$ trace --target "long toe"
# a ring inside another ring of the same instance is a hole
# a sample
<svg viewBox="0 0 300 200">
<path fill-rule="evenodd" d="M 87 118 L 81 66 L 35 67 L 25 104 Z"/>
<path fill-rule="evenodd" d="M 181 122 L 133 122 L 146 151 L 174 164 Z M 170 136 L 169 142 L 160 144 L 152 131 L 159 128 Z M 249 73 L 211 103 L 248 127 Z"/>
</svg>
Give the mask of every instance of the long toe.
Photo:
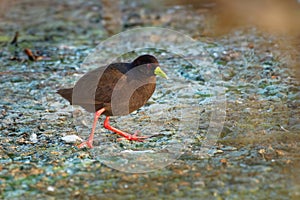
<svg viewBox="0 0 300 200">
<path fill-rule="evenodd" d="M 136 141 L 142 142 L 149 137 L 147 136 L 137 136 L 138 132 L 134 133 L 133 135 L 129 135 L 131 136 L 126 139 Z"/>
</svg>

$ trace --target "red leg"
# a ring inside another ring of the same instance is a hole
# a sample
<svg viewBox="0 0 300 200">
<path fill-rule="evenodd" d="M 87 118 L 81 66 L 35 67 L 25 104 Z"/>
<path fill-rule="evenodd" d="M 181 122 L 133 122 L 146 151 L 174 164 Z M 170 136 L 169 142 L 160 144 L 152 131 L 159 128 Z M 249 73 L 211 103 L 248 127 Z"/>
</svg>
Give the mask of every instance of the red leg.
<svg viewBox="0 0 300 200">
<path fill-rule="evenodd" d="M 91 133 L 87 141 L 84 142 L 79 145 L 78 144 L 78 148 L 82 148 L 86 146 L 90 148 L 93 148 L 93 144 L 92 146 L 94 134 L 96 126 L 98 119 L 100 116 L 105 110 L 105 108 L 103 108 L 99 110 L 94 114 L 94 120 Z"/>
<path fill-rule="evenodd" d="M 137 131 L 136 133 L 132 135 L 115 128 L 110 125 L 109 120 L 109 118 L 111 117 L 107 116 L 104 122 L 104 128 L 105 128 L 116 133 L 121 136 L 125 138 L 125 139 L 137 141 L 142 141 L 147 138 L 149 137 L 146 136 L 137 136 Z"/>
</svg>

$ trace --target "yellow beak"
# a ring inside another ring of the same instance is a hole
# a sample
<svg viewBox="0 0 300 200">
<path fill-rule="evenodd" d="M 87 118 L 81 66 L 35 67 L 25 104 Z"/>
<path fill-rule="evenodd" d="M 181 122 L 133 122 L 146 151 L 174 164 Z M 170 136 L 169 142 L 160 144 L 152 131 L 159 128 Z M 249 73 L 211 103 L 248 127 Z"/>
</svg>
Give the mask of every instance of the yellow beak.
<svg viewBox="0 0 300 200">
<path fill-rule="evenodd" d="M 163 78 L 164 78 L 168 79 L 168 77 L 164 71 L 163 71 L 158 65 L 154 71 L 154 74 Z"/>
</svg>

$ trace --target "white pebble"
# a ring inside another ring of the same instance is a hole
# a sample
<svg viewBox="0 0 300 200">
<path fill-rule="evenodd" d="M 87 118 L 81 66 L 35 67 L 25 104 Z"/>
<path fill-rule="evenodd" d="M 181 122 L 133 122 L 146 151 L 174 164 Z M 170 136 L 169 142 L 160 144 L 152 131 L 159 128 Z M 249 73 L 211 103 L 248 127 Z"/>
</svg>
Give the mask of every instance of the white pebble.
<svg viewBox="0 0 300 200">
<path fill-rule="evenodd" d="M 36 143 L 38 142 L 37 135 L 38 134 L 33 133 L 29 136 L 31 137 L 29 138 L 31 142 Z"/>
<path fill-rule="evenodd" d="M 79 141 L 83 141 L 83 139 L 82 139 L 76 135 L 67 135 L 61 138 L 61 139 L 67 143 L 74 143 L 79 140 Z"/>
</svg>

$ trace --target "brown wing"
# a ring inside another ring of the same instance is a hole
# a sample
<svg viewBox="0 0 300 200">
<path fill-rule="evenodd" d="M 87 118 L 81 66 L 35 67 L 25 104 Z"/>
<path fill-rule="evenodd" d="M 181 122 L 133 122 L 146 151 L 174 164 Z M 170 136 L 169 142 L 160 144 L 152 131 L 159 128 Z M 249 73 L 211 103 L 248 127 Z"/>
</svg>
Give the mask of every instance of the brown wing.
<svg viewBox="0 0 300 200">
<path fill-rule="evenodd" d="M 102 67 L 98 68 L 87 73 L 82 77 L 78 81 L 75 85 L 73 89 L 73 94 L 72 103 L 76 105 L 80 105 L 81 106 L 90 112 L 94 112 L 102 108 L 106 105 L 110 103 L 111 99 L 111 95 L 114 89 L 119 89 L 115 87 L 116 83 L 121 79 L 126 79 L 126 75 L 125 75 L 115 67 L 110 65 L 108 68 Z"/>
</svg>

